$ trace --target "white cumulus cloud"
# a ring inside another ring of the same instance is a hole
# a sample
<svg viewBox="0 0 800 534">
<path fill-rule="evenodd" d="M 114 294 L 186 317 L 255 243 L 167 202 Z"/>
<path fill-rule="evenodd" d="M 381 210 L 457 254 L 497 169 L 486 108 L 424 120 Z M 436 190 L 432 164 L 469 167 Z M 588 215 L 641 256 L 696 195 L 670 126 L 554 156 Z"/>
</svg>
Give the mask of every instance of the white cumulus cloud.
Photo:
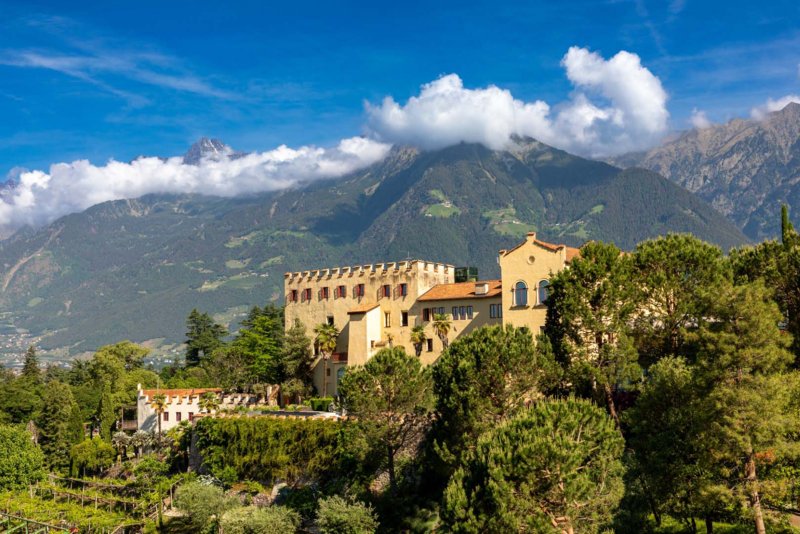
<svg viewBox="0 0 800 534">
<path fill-rule="evenodd" d="M 712 121 L 708 118 L 705 111 L 694 108 L 691 115 L 689 120 L 692 126 L 697 129 L 703 129 L 708 128 L 712 125 Z"/>
<path fill-rule="evenodd" d="M 422 86 L 420 93 L 401 105 L 389 96 L 378 105 L 366 104 L 368 132 L 377 139 L 390 143 L 411 144 L 430 149 L 440 148 L 460 142 L 477 142 L 496 149 L 509 146 L 511 135 L 530 136 L 544 142 L 575 153 L 592 156 L 606 156 L 648 147 L 659 140 L 667 130 L 669 114 L 666 108 L 667 95 L 658 78 L 642 65 L 638 55 L 622 51 L 607 60 L 598 54 L 583 48 L 571 47 L 561 61 L 574 90 L 565 101 L 552 105 L 540 100 L 526 102 L 516 98 L 507 90 L 492 85 L 475 89 L 465 88 L 459 75 L 449 74 Z"/>
<path fill-rule="evenodd" d="M 63 215 L 81 211 L 93 205 L 110 200 L 139 197 L 151 193 L 197 193 L 227 197 L 286 188 L 303 181 L 341 176 L 383 159 L 391 146 L 369 139 L 357 137 L 343 140 L 334 148 L 303 147 L 295 149 L 284 146 L 265 152 L 249 154 L 236 159 L 224 157 L 216 160 L 206 159 L 198 165 L 184 164 L 181 156 L 165 160 L 153 157 L 143 157 L 128 163 L 111 160 L 107 164 L 98 166 L 84 160 L 52 165 L 48 171 L 16 171 L 16 184 L 0 193 L 0 227 L 15 228 L 25 224 L 36 225 L 45 224 Z"/>
<path fill-rule="evenodd" d="M 800 96 L 792 94 L 790 94 L 774 100 L 769 98 L 766 103 L 751 109 L 751 115 L 754 119 L 759 120 L 763 119 L 769 113 L 781 110 L 790 103 L 800 103 Z"/>
<path fill-rule="evenodd" d="M 187 165 L 179 157 L 167 159 L 144 157 L 128 163 L 112 160 L 101 166 L 85 160 L 54 164 L 48 170 L 16 171 L 9 175 L 14 185 L 0 189 L 0 229 L 7 231 L 28 224 L 37 226 L 105 201 L 137 197 L 151 193 L 195 193 L 228 196 L 282 189 L 304 181 L 342 176 L 383 159 L 393 144 L 407 144 L 431 150 L 463 142 L 478 142 L 496 150 L 508 146 L 513 135 L 528 136 L 571 152 L 591 156 L 605 156 L 649 147 L 666 132 L 669 117 L 666 107 L 667 96 L 658 78 L 643 66 L 638 56 L 622 50 L 608 60 L 584 48 L 571 47 L 560 62 L 574 90 L 562 101 L 552 104 L 540 100 L 524 101 L 514 97 L 510 91 L 493 85 L 475 89 L 465 88 L 459 75 L 449 74 L 422 86 L 419 94 L 401 105 L 389 96 L 378 105 L 366 104 L 366 137 L 346 138 L 333 148 L 305 147 L 293 149 L 286 146 L 245 156 L 203 160 L 199 165 Z M 83 60 L 61 58 L 58 63 L 47 62 L 46 67 L 67 69 L 81 76 L 90 66 Z M 193 90 L 208 88 L 194 84 Z M 119 66 L 112 62 L 107 68 Z"/>
</svg>

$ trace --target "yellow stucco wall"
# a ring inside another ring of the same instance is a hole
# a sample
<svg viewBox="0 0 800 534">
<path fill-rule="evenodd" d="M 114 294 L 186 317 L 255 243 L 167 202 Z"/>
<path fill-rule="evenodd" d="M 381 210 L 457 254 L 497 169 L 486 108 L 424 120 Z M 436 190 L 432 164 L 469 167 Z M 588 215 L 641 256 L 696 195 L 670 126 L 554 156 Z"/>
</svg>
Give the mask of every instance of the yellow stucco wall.
<svg viewBox="0 0 800 534">
<path fill-rule="evenodd" d="M 491 297 L 454 299 L 431 301 L 418 301 L 415 306 L 418 310 L 418 316 L 422 318 L 422 308 L 444 308 L 445 313 L 451 321 L 451 329 L 448 335 L 448 341 L 451 342 L 469 333 L 478 328 L 491 324 L 501 324 L 502 318 L 490 318 L 490 304 L 501 304 L 501 296 Z M 428 365 L 434 363 L 440 355 L 443 349 L 442 343 L 433 329 L 433 321 L 424 322 L 426 336 L 433 340 L 432 351 L 428 351 L 426 345 L 420 357 L 422 363 Z M 453 306 L 473 306 L 473 319 L 453 320 L 452 310 Z M 409 343 L 410 348 L 405 349 L 410 354 L 414 354 L 414 347 Z"/>
<path fill-rule="evenodd" d="M 501 295 L 431 301 L 418 299 L 435 285 L 454 283 L 454 268 L 449 265 L 418 260 L 290 273 L 285 273 L 286 321 L 287 330 L 297 318 L 306 326 L 308 336 L 313 339 L 313 327 L 331 319 L 340 332 L 336 353 L 348 355 L 345 362 L 334 356 L 329 362 L 326 375 L 322 359 L 318 358 L 314 374 L 315 385 L 319 394 L 325 386 L 329 395 L 336 394 L 339 374 L 347 365 L 362 365 L 379 350 L 390 345 L 404 348 L 407 353 L 414 354 L 416 350 L 410 340 L 412 327 L 423 324 L 428 338 L 432 340 L 431 351 L 425 343 L 420 357 L 423 364 L 431 364 L 437 360 L 443 349 L 442 343 L 433 330 L 432 321 L 423 322 L 423 308 L 442 308 L 451 321 L 450 342 L 487 324 L 508 324 L 528 327 L 536 336 L 545 324 L 547 306 L 540 301 L 538 288 L 541 281 L 548 280 L 567 265 L 567 247 L 540 242 L 532 232 L 520 246 L 499 253 L 502 289 Z M 514 288 L 520 280 L 527 285 L 527 305 L 517 305 L 514 298 Z M 454 319 L 451 312 L 454 306 L 473 306 L 473 319 Z M 502 318 L 490 318 L 491 304 L 502 304 Z M 364 296 L 355 296 L 354 289 L 357 284 L 364 284 Z M 336 286 L 345 286 L 345 296 L 336 296 Z M 389 285 L 390 296 L 382 296 L 383 285 Z M 407 293 L 403 296 L 399 290 L 400 284 L 407 284 Z M 288 295 L 297 290 L 297 301 L 290 301 Z M 320 291 L 326 286 L 330 296 L 324 299 Z M 304 298 L 306 289 L 311 289 L 311 299 Z M 403 312 L 407 313 L 407 324 L 402 324 Z"/>
<path fill-rule="evenodd" d="M 566 247 L 555 248 L 544 244 L 537 243 L 535 233 L 529 233 L 524 243 L 508 251 L 501 251 L 499 255 L 502 285 L 503 323 L 519 327 L 527 326 L 534 335 L 539 334 L 545 323 L 547 306 L 539 300 L 539 283 L 550 278 L 566 266 Z M 527 305 L 519 306 L 515 301 L 514 287 L 521 281 L 527 285 Z"/>
<path fill-rule="evenodd" d="M 392 335 L 394 346 L 403 346 L 408 353 L 413 353 L 413 346 L 409 340 L 411 328 L 422 321 L 418 309 L 414 307 L 418 297 L 437 284 L 452 283 L 454 274 L 453 266 L 440 263 L 417 260 L 289 273 L 285 273 L 286 329 L 291 328 L 296 318 L 306 326 L 308 336 L 313 339 L 313 330 L 316 325 L 327 322 L 330 316 L 340 333 L 336 353 L 347 353 L 348 365 L 364 364 L 378 349 L 388 345 L 388 334 Z M 379 304 L 378 308 L 369 312 L 369 329 L 367 323 L 359 324 L 364 314 L 348 314 L 355 309 L 367 308 L 371 304 Z M 315 382 L 318 392 L 323 392 L 321 360 L 315 368 Z M 332 369 L 328 384 L 328 392 L 335 391 L 336 372 Z M 359 297 L 354 294 L 356 284 L 364 284 L 364 295 Z M 345 286 L 345 296 L 335 297 L 336 286 Z M 384 285 L 390 286 L 390 297 L 384 297 L 380 291 Z M 297 290 L 298 302 L 288 301 L 291 290 Z M 408 312 L 408 326 L 401 326 L 402 312 Z M 321 298 L 322 287 L 329 287 L 329 298 Z M 401 295 L 399 288 L 402 283 L 407 284 L 407 295 Z M 385 313 L 389 313 L 390 328 L 384 327 Z M 311 299 L 306 300 L 303 293 L 305 289 L 311 289 Z"/>
</svg>

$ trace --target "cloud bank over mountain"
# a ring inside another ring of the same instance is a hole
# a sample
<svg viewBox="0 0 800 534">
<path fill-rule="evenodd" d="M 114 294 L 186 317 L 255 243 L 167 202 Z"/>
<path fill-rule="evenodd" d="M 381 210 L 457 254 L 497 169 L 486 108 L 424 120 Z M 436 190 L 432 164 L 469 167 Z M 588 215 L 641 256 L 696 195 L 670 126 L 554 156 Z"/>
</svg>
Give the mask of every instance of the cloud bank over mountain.
<svg viewBox="0 0 800 534">
<path fill-rule="evenodd" d="M 81 211 L 93 205 L 111 200 L 139 197 L 149 193 L 197 193 L 229 197 L 243 194 L 282 189 L 304 181 L 341 176 L 383 159 L 391 146 L 370 139 L 356 137 L 343 140 L 334 148 L 302 147 L 297 149 L 281 146 L 271 151 L 249 154 L 236 158 L 206 158 L 197 165 L 185 164 L 182 157 L 163 159 L 152 157 L 139 158 L 129 163 L 111 161 L 99 167 L 85 160 L 51 165 L 49 172 L 29 171 L 19 173 L 15 186 L 0 192 L 0 226 L 16 228 L 25 224 L 36 225 L 44 224 L 66 214 Z"/>
<path fill-rule="evenodd" d="M 571 47 L 560 62 L 574 89 L 566 101 L 552 105 L 540 100 L 528 102 L 517 99 L 508 90 L 493 86 L 475 89 L 465 88 L 459 75 L 449 74 L 422 86 L 420 93 L 401 106 L 390 96 L 378 105 L 366 103 L 365 137 L 346 138 L 333 148 L 304 147 L 293 149 L 284 145 L 269 151 L 234 157 L 208 158 L 193 166 L 180 158 L 143 157 L 127 164 L 113 160 L 99 166 L 84 160 L 52 165 L 48 171 L 14 171 L 14 184 L 0 190 L 0 227 L 7 231 L 27 224 L 37 226 L 105 201 L 137 197 L 150 193 L 199 193 L 223 197 L 281 189 L 309 180 L 339 177 L 383 159 L 393 143 L 435 149 L 462 142 L 478 142 L 494 149 L 508 148 L 513 135 L 530 136 L 564 150 L 587 156 L 606 156 L 651 146 L 667 131 L 669 114 L 666 108 L 667 95 L 658 78 L 643 66 L 638 55 L 622 51 L 607 60 L 585 48 Z"/>
<path fill-rule="evenodd" d="M 541 100 L 527 102 L 514 98 L 510 91 L 494 86 L 476 89 L 465 88 L 459 75 L 449 74 L 422 86 L 420 95 L 410 98 L 403 106 L 387 96 L 380 105 L 366 104 L 369 133 L 376 138 L 391 143 L 412 144 L 431 149 L 441 148 L 461 141 L 482 143 L 496 150 L 509 146 L 511 135 L 530 136 L 544 142 L 577 154 L 589 156 L 607 156 L 650 147 L 667 132 L 669 115 L 666 107 L 667 95 L 658 78 L 642 65 L 638 55 L 622 51 L 608 60 L 584 48 L 572 47 L 561 60 L 567 76 L 575 88 L 568 100 L 553 106 Z"/>
<path fill-rule="evenodd" d="M 781 110 L 790 103 L 800 103 L 800 96 L 792 94 L 786 95 L 777 99 L 768 99 L 766 103 L 751 109 L 751 117 L 757 120 L 761 120 L 765 118 L 767 114 L 773 112 Z"/>
</svg>

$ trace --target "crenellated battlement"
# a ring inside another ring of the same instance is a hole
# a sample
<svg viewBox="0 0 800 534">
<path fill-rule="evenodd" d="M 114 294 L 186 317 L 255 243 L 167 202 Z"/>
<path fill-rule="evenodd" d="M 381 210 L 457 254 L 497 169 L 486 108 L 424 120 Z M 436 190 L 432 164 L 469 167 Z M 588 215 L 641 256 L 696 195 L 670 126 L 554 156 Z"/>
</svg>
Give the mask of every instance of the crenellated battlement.
<svg viewBox="0 0 800 534">
<path fill-rule="evenodd" d="M 414 275 L 418 273 L 447 274 L 454 272 L 454 266 L 447 264 L 422 260 L 405 260 L 404 261 L 377 263 L 371 264 L 320 269 L 294 272 L 285 272 L 284 277 L 286 282 L 290 284 L 296 282 L 317 280 L 398 275 Z"/>
</svg>

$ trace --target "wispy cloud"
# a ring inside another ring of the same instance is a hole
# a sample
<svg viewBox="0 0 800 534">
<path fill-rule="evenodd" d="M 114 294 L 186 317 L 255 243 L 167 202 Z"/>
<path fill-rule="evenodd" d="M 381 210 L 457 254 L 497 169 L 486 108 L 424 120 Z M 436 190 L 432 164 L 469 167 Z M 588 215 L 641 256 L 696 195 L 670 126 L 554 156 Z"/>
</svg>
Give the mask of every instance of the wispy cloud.
<svg viewBox="0 0 800 534">
<path fill-rule="evenodd" d="M 58 17 L 41 17 L 26 20 L 26 25 L 35 31 L 46 35 L 54 44 L 48 47 L 0 49 L 0 65 L 12 67 L 50 70 L 91 84 L 136 106 L 145 105 L 149 100 L 131 87 L 132 83 L 216 99 L 235 100 L 241 98 L 236 92 L 219 87 L 187 69 L 183 61 L 139 43 L 132 43 L 101 36 L 69 19 Z M 80 38 L 74 37 L 78 33 L 83 33 Z"/>
</svg>

